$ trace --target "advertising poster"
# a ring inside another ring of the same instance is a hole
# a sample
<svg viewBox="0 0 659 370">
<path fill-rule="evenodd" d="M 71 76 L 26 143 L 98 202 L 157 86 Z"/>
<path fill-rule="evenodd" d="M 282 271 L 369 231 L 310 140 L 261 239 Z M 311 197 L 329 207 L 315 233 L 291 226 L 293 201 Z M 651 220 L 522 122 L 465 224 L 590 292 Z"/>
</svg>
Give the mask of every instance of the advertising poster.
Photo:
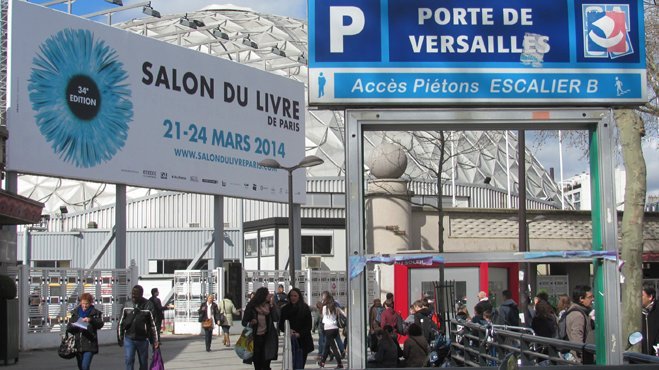
<svg viewBox="0 0 659 370">
<path fill-rule="evenodd" d="M 163 189 L 276 201 L 288 200 L 287 172 L 258 166 L 261 160 L 271 158 L 286 166 L 296 165 L 304 156 L 305 130 L 304 84 L 234 62 L 118 29 L 21 1 L 13 1 L 11 11 L 9 84 L 10 102 L 8 114 L 8 171 Z M 294 181 L 294 202 L 304 202 L 305 186 L 305 171 L 296 171 Z"/>
</svg>

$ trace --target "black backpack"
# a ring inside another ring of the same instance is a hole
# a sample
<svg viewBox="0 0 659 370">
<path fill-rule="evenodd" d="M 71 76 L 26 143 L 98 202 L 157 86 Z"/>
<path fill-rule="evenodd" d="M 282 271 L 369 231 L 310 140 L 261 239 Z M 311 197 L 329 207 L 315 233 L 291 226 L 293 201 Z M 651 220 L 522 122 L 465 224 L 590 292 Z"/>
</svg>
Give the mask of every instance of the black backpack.
<svg viewBox="0 0 659 370">
<path fill-rule="evenodd" d="M 435 339 L 438 333 L 438 327 L 434 322 L 431 317 L 424 315 L 414 315 L 414 322 L 421 327 L 423 335 L 426 339 L 428 343 Z"/>
<path fill-rule="evenodd" d="M 492 322 L 496 324 L 512 326 L 520 326 L 519 315 L 519 310 L 517 305 L 502 305 L 493 313 Z"/>
</svg>

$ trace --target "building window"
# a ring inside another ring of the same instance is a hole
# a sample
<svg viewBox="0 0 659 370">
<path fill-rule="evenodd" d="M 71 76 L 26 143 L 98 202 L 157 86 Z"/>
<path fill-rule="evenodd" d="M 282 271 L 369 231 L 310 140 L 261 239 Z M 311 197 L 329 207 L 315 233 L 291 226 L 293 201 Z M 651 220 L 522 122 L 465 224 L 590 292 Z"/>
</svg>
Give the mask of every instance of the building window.
<svg viewBox="0 0 659 370">
<path fill-rule="evenodd" d="M 148 262 L 149 274 L 174 274 L 175 270 L 185 270 L 189 265 L 192 261 L 191 259 L 182 259 L 178 260 L 149 260 Z M 208 260 L 201 259 L 193 268 L 193 270 L 208 270 Z"/>
<path fill-rule="evenodd" d="M 251 239 L 245 239 L 244 243 L 245 249 L 245 257 L 258 257 L 258 240 L 255 238 Z"/>
<path fill-rule="evenodd" d="M 261 236 L 260 240 L 261 252 L 261 256 L 274 256 L 275 254 L 275 240 L 274 235 L 270 235 L 268 236 Z"/>
<path fill-rule="evenodd" d="M 35 267 L 46 268 L 70 268 L 70 260 L 34 260 L 33 262 L 33 266 Z"/>
<path fill-rule="evenodd" d="M 304 255 L 332 255 L 332 235 L 303 235 L 301 242 L 301 253 Z"/>
</svg>

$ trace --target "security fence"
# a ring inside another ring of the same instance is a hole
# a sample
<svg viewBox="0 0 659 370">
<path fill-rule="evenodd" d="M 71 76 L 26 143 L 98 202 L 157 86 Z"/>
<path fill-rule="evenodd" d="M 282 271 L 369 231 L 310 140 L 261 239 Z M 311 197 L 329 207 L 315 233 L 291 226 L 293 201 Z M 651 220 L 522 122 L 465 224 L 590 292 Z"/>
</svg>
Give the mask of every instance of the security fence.
<svg viewBox="0 0 659 370">
<path fill-rule="evenodd" d="M 579 343 L 537 336 L 528 328 L 513 327 L 500 325 L 481 325 L 454 319 L 451 323 L 451 338 L 450 359 L 448 363 L 459 366 L 476 367 L 492 366 L 497 367 L 508 361 L 518 362 L 521 366 L 545 366 L 578 365 L 582 364 L 581 358 L 589 358 L 594 359 L 596 351 L 595 345 Z M 627 364 L 647 364 L 651 363 L 659 365 L 659 357 L 626 352 L 622 355 Z"/>
<path fill-rule="evenodd" d="M 207 295 L 211 293 L 220 299 L 224 296 L 224 268 L 218 268 L 214 270 L 176 270 L 174 278 L 174 317 L 173 334 L 198 334 L 202 331 L 198 319 L 198 309 L 205 300 Z M 305 300 L 312 308 L 319 299 L 323 291 L 329 291 L 339 303 L 347 304 L 348 281 L 347 272 L 340 271 L 299 270 L 296 277 L 296 285 L 301 290 Z M 281 283 L 288 290 L 290 282 L 290 274 L 288 270 L 278 270 L 260 271 L 244 271 L 242 292 L 246 293 L 243 302 L 247 302 L 250 293 L 265 285 L 273 294 Z M 369 271 L 367 277 L 367 298 L 371 301 L 380 295 L 378 271 Z M 216 326 L 214 330 L 220 330 Z"/>
<path fill-rule="evenodd" d="M 99 332 L 99 343 L 109 343 L 116 340 L 115 330 L 125 303 L 130 300 L 131 287 L 137 283 L 137 269 L 134 265 L 126 269 L 93 269 L 53 268 L 38 268 L 21 265 L 11 272 L 16 278 L 19 301 L 19 338 L 21 350 L 56 347 L 59 343 L 60 337 L 65 331 L 70 313 L 79 303 L 79 296 L 84 293 L 90 293 L 94 298 L 94 306 L 103 313 L 104 326 Z"/>
</svg>

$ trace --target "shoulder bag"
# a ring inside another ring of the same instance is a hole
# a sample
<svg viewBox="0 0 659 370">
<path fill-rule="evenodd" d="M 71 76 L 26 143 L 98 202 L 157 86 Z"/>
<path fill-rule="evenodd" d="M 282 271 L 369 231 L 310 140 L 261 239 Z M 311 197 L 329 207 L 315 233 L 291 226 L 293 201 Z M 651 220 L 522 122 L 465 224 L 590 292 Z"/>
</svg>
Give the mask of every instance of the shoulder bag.
<svg viewBox="0 0 659 370">
<path fill-rule="evenodd" d="M 71 359 L 75 357 L 78 351 L 77 350 L 75 342 L 75 336 L 71 335 L 67 332 L 62 338 L 60 345 L 58 349 L 58 354 L 61 358 L 66 359 Z"/>
</svg>

